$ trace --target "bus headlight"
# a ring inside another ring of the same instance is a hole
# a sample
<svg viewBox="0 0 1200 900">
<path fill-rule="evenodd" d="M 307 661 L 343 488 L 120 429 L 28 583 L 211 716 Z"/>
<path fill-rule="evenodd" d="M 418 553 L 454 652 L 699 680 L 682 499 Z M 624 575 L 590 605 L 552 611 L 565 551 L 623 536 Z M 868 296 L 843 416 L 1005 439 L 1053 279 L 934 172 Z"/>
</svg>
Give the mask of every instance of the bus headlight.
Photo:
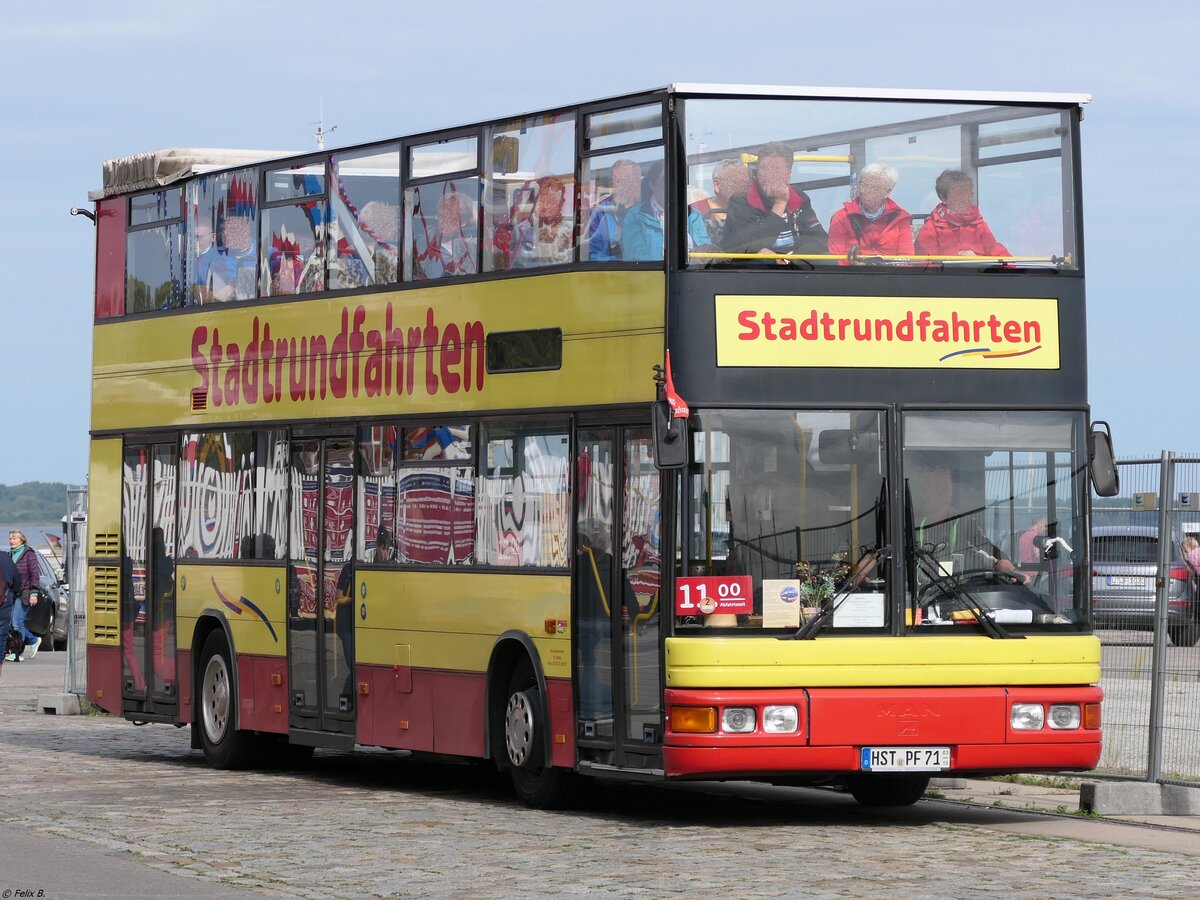
<svg viewBox="0 0 1200 900">
<path fill-rule="evenodd" d="M 788 705 L 771 705 L 763 708 L 763 731 L 769 733 L 795 733 L 798 729 L 798 711 L 796 706 Z"/>
<path fill-rule="evenodd" d="M 1051 729 L 1064 730 L 1079 729 L 1081 722 L 1081 711 L 1079 705 L 1073 704 L 1057 704 L 1049 706 L 1048 721 Z"/>
<path fill-rule="evenodd" d="M 1013 730 L 1039 730 L 1043 728 L 1045 721 L 1045 710 L 1041 704 L 1023 703 L 1017 703 L 1012 706 L 1010 722 Z"/>
<path fill-rule="evenodd" d="M 722 718 L 721 731 L 728 733 L 749 733 L 755 731 L 756 721 L 755 709 L 751 707 L 727 707 L 722 712 Z"/>
</svg>

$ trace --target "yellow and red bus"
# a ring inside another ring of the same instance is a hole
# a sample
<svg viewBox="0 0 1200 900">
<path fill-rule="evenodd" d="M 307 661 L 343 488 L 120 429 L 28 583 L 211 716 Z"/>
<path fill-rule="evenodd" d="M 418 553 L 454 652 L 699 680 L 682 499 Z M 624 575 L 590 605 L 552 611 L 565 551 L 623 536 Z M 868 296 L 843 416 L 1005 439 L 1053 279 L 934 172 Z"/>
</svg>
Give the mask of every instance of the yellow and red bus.
<svg viewBox="0 0 1200 900">
<path fill-rule="evenodd" d="M 676 85 L 667 88 L 307 155 L 173 149 L 109 161 L 94 195 L 97 246 L 90 471 L 88 699 L 127 720 L 190 726 L 193 744 L 217 768 L 306 759 L 315 748 L 389 747 L 429 756 L 491 760 L 531 805 L 561 805 L 580 776 L 649 780 L 733 778 L 844 784 L 864 803 L 913 803 L 934 774 L 1091 769 L 1100 755 L 1099 641 L 1092 635 L 1088 565 L 1089 481 L 1109 491 L 1111 444 L 1088 418 L 1079 146 L 1082 96 Z"/>
</svg>

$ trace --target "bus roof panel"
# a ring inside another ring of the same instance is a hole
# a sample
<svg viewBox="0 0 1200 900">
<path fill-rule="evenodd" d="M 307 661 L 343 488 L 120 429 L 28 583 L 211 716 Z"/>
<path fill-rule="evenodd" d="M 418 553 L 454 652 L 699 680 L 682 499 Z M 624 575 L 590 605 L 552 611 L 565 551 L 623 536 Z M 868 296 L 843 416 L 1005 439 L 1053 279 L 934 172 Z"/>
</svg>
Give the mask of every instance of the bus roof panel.
<svg viewBox="0 0 1200 900">
<path fill-rule="evenodd" d="M 790 98 L 928 101 L 945 101 L 979 103 L 1012 103 L 1032 105 L 1082 105 L 1091 101 L 1091 95 L 1083 93 L 986 92 L 978 91 L 868 88 L 853 87 L 849 88 L 801 86 L 741 85 L 691 83 L 676 83 L 667 88 L 671 93 L 731 96 L 748 96 Z"/>
</svg>

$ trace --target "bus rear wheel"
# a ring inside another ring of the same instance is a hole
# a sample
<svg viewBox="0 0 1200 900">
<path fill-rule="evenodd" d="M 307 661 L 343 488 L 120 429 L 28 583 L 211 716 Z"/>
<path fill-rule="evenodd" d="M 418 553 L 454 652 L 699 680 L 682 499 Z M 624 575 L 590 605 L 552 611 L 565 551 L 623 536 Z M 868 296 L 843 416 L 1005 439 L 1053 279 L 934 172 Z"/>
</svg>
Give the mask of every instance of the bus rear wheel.
<svg viewBox="0 0 1200 900">
<path fill-rule="evenodd" d="M 846 777 L 847 788 L 858 803 L 864 806 L 887 807 L 907 806 L 915 804 L 924 794 L 930 782 L 930 776 L 911 774 L 857 774 Z"/>
<path fill-rule="evenodd" d="M 547 706 L 543 699 L 532 667 L 528 660 L 521 660 L 510 677 L 504 716 L 504 748 L 509 765 L 510 776 L 516 796 L 528 806 L 543 809 L 562 808 L 573 799 L 575 788 L 575 774 L 567 769 L 545 765 L 545 729 L 549 726 L 544 717 Z"/>
<path fill-rule="evenodd" d="M 199 730 L 203 752 L 207 762 L 215 769 L 234 769 L 248 767 L 258 759 L 261 746 L 253 734 L 234 729 L 237 698 L 231 655 L 223 631 L 215 630 L 205 640 L 200 656 L 198 703 Z"/>
</svg>

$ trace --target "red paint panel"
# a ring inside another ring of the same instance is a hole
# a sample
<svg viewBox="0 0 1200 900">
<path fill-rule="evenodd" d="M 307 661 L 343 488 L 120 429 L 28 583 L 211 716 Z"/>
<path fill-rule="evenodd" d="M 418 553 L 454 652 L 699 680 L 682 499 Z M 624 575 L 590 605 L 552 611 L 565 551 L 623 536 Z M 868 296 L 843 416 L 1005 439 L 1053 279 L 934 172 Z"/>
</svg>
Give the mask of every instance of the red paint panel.
<svg viewBox="0 0 1200 900">
<path fill-rule="evenodd" d="M 180 700 L 178 714 L 178 721 L 182 724 L 190 724 L 193 718 L 192 676 L 191 659 L 191 652 L 187 650 L 177 650 L 178 663 L 178 693 Z"/>
<path fill-rule="evenodd" d="M 371 694 L 367 697 L 359 697 L 360 702 L 369 701 L 359 707 L 358 739 L 360 743 L 393 748 L 432 752 L 434 747 L 432 691 L 432 673 L 419 671 L 412 672 L 408 691 L 399 690 L 393 669 L 389 667 L 370 666 L 359 664 L 359 681 L 369 681 Z"/>
<path fill-rule="evenodd" d="M 994 773 L 1094 769 L 1099 762 L 1101 746 L 1097 731 L 1085 732 L 1093 738 L 1092 742 L 989 745 L 962 746 L 953 751 L 952 762 L 955 772 L 967 772 Z"/>
<path fill-rule="evenodd" d="M 786 775 L 804 772 L 813 773 L 835 773 L 856 770 L 858 765 L 858 754 L 854 747 L 766 747 L 730 746 L 718 748 L 683 747 L 666 746 L 664 750 L 664 766 L 667 777 L 731 777 L 750 774 L 761 775 Z"/>
<path fill-rule="evenodd" d="M 288 729 L 288 715 L 286 661 L 282 658 L 239 654 L 237 660 L 239 729 L 285 734 Z M 280 675 L 280 685 L 273 684 L 275 675 Z"/>
<path fill-rule="evenodd" d="M 1007 729 L 1008 713 L 1005 690 L 1001 688 L 914 688 L 878 689 L 813 689 L 808 692 L 811 706 L 810 743 L 814 745 L 918 745 L 978 743 L 1003 743 Z"/>
<path fill-rule="evenodd" d="M 287 694 L 288 686 L 286 660 L 278 657 L 254 657 L 254 692 L 256 712 L 256 723 L 253 728 L 260 731 L 285 734 L 288 730 L 288 710 Z M 274 683 L 277 675 L 280 683 Z"/>
<path fill-rule="evenodd" d="M 89 644 L 87 648 L 87 696 L 89 701 L 109 713 L 118 717 L 122 715 L 121 676 L 121 661 L 120 648 L 93 645 Z"/>
<path fill-rule="evenodd" d="M 433 672 L 432 695 L 434 711 L 434 752 L 476 757 L 484 757 L 484 722 L 486 679 L 482 673 L 464 673 Z"/>
<path fill-rule="evenodd" d="M 115 197 L 97 202 L 96 211 L 96 241 L 95 318 L 100 319 L 124 315 L 127 202 L 125 197 Z"/>
<path fill-rule="evenodd" d="M 571 683 L 569 679 L 546 679 L 549 707 L 551 738 L 551 765 L 573 768 L 575 764 L 574 725 L 574 714 Z M 561 734 L 565 740 L 560 744 L 556 738 Z"/>
<path fill-rule="evenodd" d="M 237 674 L 238 704 L 238 716 L 237 725 L 240 730 L 257 730 L 257 712 L 255 700 L 255 663 L 254 658 L 246 655 L 238 654 L 236 662 Z"/>
</svg>

